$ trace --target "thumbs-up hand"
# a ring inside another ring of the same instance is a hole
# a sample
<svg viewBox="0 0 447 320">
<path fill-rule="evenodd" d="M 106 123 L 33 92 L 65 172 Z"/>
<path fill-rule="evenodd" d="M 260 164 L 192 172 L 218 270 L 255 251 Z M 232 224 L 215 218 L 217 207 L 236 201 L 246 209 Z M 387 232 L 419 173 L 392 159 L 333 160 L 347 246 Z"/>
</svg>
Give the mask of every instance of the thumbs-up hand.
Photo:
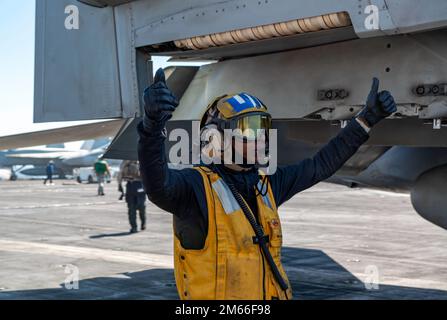
<svg viewBox="0 0 447 320">
<path fill-rule="evenodd" d="M 172 115 L 179 103 L 177 99 L 169 89 L 166 84 L 165 75 L 163 69 L 160 68 L 156 73 L 153 84 L 146 89 L 145 89 L 143 98 L 144 102 L 145 115 L 143 119 L 143 123 L 146 130 L 150 130 L 152 122 L 162 123 L 164 125 L 172 116 Z"/>
<path fill-rule="evenodd" d="M 375 107 L 378 101 L 378 97 L 379 81 L 378 79 L 374 77 L 373 80 L 370 92 L 369 92 L 366 103 L 366 107 L 370 108 L 371 109 Z"/>
<path fill-rule="evenodd" d="M 379 86 L 379 81 L 377 78 L 373 78 L 372 86 L 369 94 L 367 98 L 366 105 L 358 115 L 359 119 L 371 128 L 380 121 L 393 113 L 397 110 L 395 102 L 393 97 L 390 92 L 386 91 L 378 92 Z"/>
</svg>

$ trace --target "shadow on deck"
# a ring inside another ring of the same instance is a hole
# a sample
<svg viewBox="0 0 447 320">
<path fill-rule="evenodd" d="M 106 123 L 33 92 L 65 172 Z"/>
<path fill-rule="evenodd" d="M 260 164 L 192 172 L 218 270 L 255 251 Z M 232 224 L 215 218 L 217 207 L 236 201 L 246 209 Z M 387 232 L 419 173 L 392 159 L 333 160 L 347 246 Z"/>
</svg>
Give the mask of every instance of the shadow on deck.
<svg viewBox="0 0 447 320">
<path fill-rule="evenodd" d="M 363 282 L 320 250 L 285 247 L 283 251 L 283 261 L 294 291 L 294 299 L 309 300 L 332 299 L 447 299 L 447 291 L 387 285 L 380 285 L 379 290 L 367 290 Z M 0 292 L 0 299 L 58 299 L 62 300 L 69 299 L 155 299 L 159 300 L 170 299 L 178 299 L 175 283 L 173 269 L 151 269 L 145 271 L 121 274 L 114 277 L 101 277 L 83 280 L 79 282 L 79 290 L 67 290 L 62 283 L 61 288 Z"/>
</svg>

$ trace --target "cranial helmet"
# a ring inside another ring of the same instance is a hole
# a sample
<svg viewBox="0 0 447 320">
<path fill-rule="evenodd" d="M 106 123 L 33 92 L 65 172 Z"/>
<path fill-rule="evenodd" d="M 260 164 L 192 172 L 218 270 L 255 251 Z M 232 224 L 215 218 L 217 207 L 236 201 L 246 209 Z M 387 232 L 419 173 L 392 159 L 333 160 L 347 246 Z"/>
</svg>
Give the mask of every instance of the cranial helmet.
<svg viewBox="0 0 447 320">
<path fill-rule="evenodd" d="M 209 158 L 220 159 L 223 151 L 232 146 L 233 148 L 232 156 L 235 156 L 233 139 L 222 139 L 223 135 L 219 135 L 221 140 L 213 138 L 209 131 L 216 130 L 221 134 L 225 134 L 226 129 L 232 130 L 231 133 L 232 137 L 239 138 L 242 142 L 256 141 L 263 133 L 265 136 L 265 148 L 268 153 L 268 135 L 269 131 L 272 127 L 272 120 L 271 115 L 267 112 L 267 108 L 260 99 L 252 95 L 245 93 L 241 93 L 233 95 L 224 95 L 216 98 L 209 104 L 201 120 L 200 126 L 201 136 L 205 141 L 201 141 L 201 146 L 202 154 Z"/>
<path fill-rule="evenodd" d="M 261 100 L 254 96 L 246 93 L 241 93 L 233 95 L 226 95 L 218 97 L 210 103 L 201 119 L 200 130 L 206 127 L 212 125 L 221 132 L 226 129 L 237 130 L 238 134 L 243 138 L 248 140 L 252 140 L 256 139 L 256 134 L 261 130 L 266 130 L 266 133 L 272 127 L 271 122 L 271 116 L 267 111 L 267 107 L 263 104 Z"/>
</svg>

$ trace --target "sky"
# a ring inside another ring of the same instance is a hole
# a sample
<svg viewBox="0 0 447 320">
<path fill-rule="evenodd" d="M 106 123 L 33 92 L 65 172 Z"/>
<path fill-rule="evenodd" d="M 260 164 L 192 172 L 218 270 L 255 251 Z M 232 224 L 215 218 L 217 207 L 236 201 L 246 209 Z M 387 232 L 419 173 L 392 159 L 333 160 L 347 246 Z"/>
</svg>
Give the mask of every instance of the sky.
<svg viewBox="0 0 447 320">
<path fill-rule="evenodd" d="M 0 0 L 0 136 L 18 133 L 27 131 L 32 128 L 33 116 L 33 94 L 34 60 L 34 0 Z M 36 126 L 35 129 L 48 126 Z"/>
<path fill-rule="evenodd" d="M 57 123 L 33 124 L 33 117 L 34 75 L 35 0 L 0 0 L 0 136 L 10 135 L 32 131 L 36 131 L 71 125 L 83 124 L 87 122 L 79 122 Z M 166 67 L 168 57 L 154 59 L 154 67 L 155 71 L 159 67 Z"/>
</svg>

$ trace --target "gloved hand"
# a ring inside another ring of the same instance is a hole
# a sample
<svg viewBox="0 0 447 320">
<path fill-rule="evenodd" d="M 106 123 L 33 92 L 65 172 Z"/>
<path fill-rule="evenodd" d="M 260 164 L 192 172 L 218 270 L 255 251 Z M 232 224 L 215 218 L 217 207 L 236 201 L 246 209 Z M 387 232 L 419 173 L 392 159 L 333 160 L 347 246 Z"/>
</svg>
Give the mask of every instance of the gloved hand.
<svg viewBox="0 0 447 320">
<path fill-rule="evenodd" d="M 379 80 L 377 78 L 373 78 L 371 90 L 367 98 L 366 106 L 362 109 L 358 115 L 358 118 L 366 124 L 370 128 L 393 113 L 397 110 L 395 102 L 393 97 L 390 92 L 386 91 L 382 91 L 378 93 L 379 84 Z"/>
<path fill-rule="evenodd" d="M 165 75 L 163 69 L 160 68 L 156 73 L 153 84 L 144 90 L 144 104 L 145 114 L 143 118 L 143 124 L 145 131 L 150 132 L 155 126 L 159 127 L 161 124 L 162 128 L 172 116 L 172 114 L 179 103 L 177 99 L 169 89 L 166 84 Z"/>
</svg>

